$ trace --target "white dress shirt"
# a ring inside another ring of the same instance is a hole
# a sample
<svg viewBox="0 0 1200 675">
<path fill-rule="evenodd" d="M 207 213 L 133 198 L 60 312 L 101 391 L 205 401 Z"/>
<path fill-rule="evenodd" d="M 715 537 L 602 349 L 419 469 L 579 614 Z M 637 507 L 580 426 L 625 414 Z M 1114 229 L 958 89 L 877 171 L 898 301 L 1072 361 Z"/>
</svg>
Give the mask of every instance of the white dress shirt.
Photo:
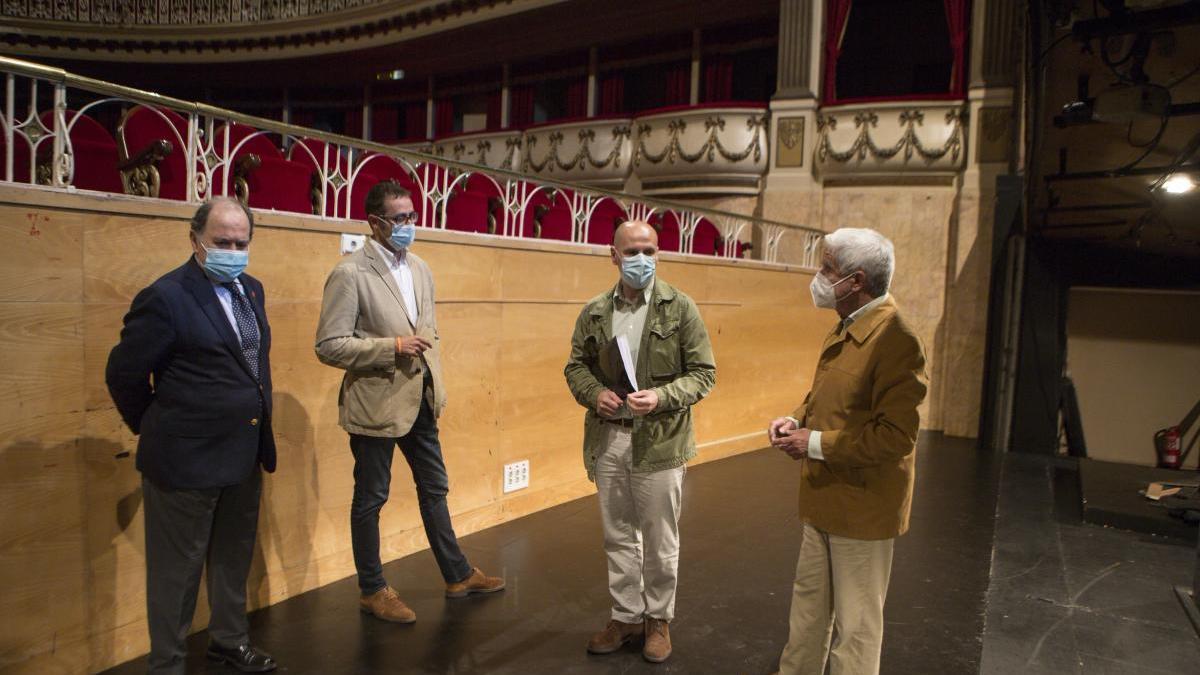
<svg viewBox="0 0 1200 675">
<path fill-rule="evenodd" d="M 392 274 L 401 294 L 409 318 L 415 328 L 418 318 L 418 306 L 416 300 L 412 272 L 406 258 L 406 251 L 402 250 L 398 253 L 394 253 L 372 238 L 371 243 L 376 247 Z"/>
<path fill-rule="evenodd" d="M 652 282 L 635 297 L 633 302 L 626 301 L 621 294 L 621 284 L 617 286 L 613 294 L 614 305 L 611 330 L 613 337 L 623 334 L 627 336 L 631 360 L 636 368 L 639 356 L 641 341 L 648 312 L 648 307 L 654 287 Z M 613 418 L 630 420 L 633 416 L 624 400 Z M 646 388 L 645 382 L 638 385 Z"/>
<path fill-rule="evenodd" d="M 232 305 L 232 300 L 231 291 L 221 283 L 209 277 L 210 282 L 212 283 L 217 297 L 232 328 L 240 344 L 241 338 L 240 332 Z M 245 295 L 245 291 L 239 279 L 235 279 L 233 282 L 238 291 Z"/>
<path fill-rule="evenodd" d="M 875 307 L 882 303 L 888 296 L 887 292 L 860 307 L 840 322 L 839 333 L 847 329 L 849 325 Z M 821 443 L 821 430 L 810 430 L 807 455 L 811 459 L 824 461 Z M 799 421 L 794 418 L 790 418 L 797 427 L 801 426 Z"/>
</svg>

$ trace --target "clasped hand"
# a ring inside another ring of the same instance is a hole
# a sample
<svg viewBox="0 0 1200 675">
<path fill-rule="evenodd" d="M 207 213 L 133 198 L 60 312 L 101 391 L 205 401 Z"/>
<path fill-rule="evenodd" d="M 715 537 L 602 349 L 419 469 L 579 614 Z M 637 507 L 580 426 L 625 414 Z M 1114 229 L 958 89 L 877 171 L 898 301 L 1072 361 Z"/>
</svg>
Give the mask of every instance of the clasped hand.
<svg viewBox="0 0 1200 675">
<path fill-rule="evenodd" d="M 788 454 L 792 459 L 799 460 L 807 457 L 810 430 L 806 428 L 798 428 L 792 418 L 782 417 L 772 421 L 768 428 L 768 439 L 772 446 Z"/>
<path fill-rule="evenodd" d="M 642 390 L 628 395 L 625 401 L 630 412 L 636 416 L 643 416 L 655 410 L 659 402 L 658 394 L 653 390 Z M 600 393 L 597 401 L 596 410 L 601 417 L 606 419 L 614 417 L 620 409 L 622 402 L 621 398 L 612 390 L 606 389 Z"/>
</svg>

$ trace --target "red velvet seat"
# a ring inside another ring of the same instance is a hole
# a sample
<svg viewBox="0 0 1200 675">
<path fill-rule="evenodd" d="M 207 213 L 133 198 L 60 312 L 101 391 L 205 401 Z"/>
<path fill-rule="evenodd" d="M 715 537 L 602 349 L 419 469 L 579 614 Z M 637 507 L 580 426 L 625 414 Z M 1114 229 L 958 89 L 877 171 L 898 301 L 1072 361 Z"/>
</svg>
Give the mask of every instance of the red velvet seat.
<svg viewBox="0 0 1200 675">
<path fill-rule="evenodd" d="M 615 230 L 618 225 L 629 220 L 627 213 L 624 207 L 613 199 L 605 197 L 598 203 L 590 218 L 587 241 L 593 244 L 608 246 L 612 244 Z"/>
<path fill-rule="evenodd" d="M 569 205 L 570 191 L 562 190 L 553 200 L 548 189 L 541 189 L 531 196 L 525 210 L 520 236 L 525 237 L 564 241 L 572 241 L 573 221 Z M 529 185 L 531 191 L 535 186 Z"/>
<path fill-rule="evenodd" d="M 339 216 L 342 212 L 338 208 L 342 192 L 336 193 L 331 185 L 322 185 L 320 178 L 320 170 L 324 166 L 330 177 L 340 173 L 344 179 L 346 174 L 343 170 L 348 162 L 336 146 L 328 145 L 328 155 L 325 154 L 327 145 L 323 140 L 306 138 L 295 141 L 288 151 L 288 159 L 310 168 L 310 193 L 312 197 L 315 212 L 319 194 L 324 191 L 324 211 L 322 215 L 329 217 Z"/>
<path fill-rule="evenodd" d="M 707 219 L 702 218 L 696 228 L 693 239 L 693 246 L 690 252 L 699 255 L 719 256 L 722 253 L 717 249 L 720 239 L 720 235 L 718 230 L 714 224 Z"/>
<path fill-rule="evenodd" d="M 253 154 L 258 157 L 257 167 L 251 168 L 249 164 L 241 165 L 246 169 L 244 176 L 248 190 L 248 205 L 254 208 L 270 209 L 298 213 L 313 213 L 311 186 L 312 167 L 306 163 L 290 161 L 266 134 L 246 125 L 228 122 L 216 132 L 215 146 L 219 152 L 224 152 L 225 134 L 229 135 L 229 151 L 232 155 L 233 174 L 235 181 L 239 176 L 238 161 Z M 227 172 L 220 169 L 214 171 L 212 195 L 220 195 Z M 234 183 L 226 185 L 226 195 L 234 195 Z"/>
<path fill-rule="evenodd" d="M 135 157 L 158 144 L 167 143 L 170 149 L 161 153 L 156 165 L 159 178 L 158 197 L 177 200 L 187 200 L 187 160 L 188 122 L 185 117 L 167 108 L 153 108 L 145 106 L 136 106 L 127 111 L 118 128 L 117 138 L 118 152 L 122 161 Z M 204 170 L 198 161 L 197 172 Z"/>
<path fill-rule="evenodd" d="M 661 219 L 657 219 L 658 223 L 658 231 L 659 251 L 675 252 L 679 252 L 680 240 L 679 229 L 677 219 L 673 212 L 667 211 L 662 213 Z"/>
<path fill-rule="evenodd" d="M 450 199 L 447 208 L 446 229 L 460 231 L 483 233 L 489 233 L 489 216 L 495 217 L 497 230 L 502 229 L 503 215 L 498 207 L 497 200 L 502 197 L 500 189 L 489 177 L 479 174 L 473 174 L 464 179 L 465 183 L 460 190 L 456 190 Z"/>
<path fill-rule="evenodd" d="M 381 154 L 369 154 L 360 160 L 352 185 L 353 190 L 349 193 L 350 205 L 350 218 L 366 220 L 365 200 L 370 188 L 376 183 L 387 180 L 393 180 L 410 192 L 415 209 L 423 218 L 419 225 L 434 227 L 432 212 L 427 209 L 422 209 L 423 192 L 412 175 L 405 167 L 392 157 Z M 339 200 L 337 213 L 340 217 L 344 212 L 343 204 L 346 193 L 343 189 L 343 197 Z"/>
<path fill-rule="evenodd" d="M 76 188 L 121 194 L 124 190 L 118 168 L 119 158 L 116 140 L 97 121 L 85 114 L 67 109 L 64 118 L 67 126 L 71 149 L 74 159 L 74 174 L 71 182 Z M 39 150 L 39 162 L 48 161 L 52 150 L 49 142 L 43 142 Z M 40 116 L 43 124 L 53 129 L 53 111 L 45 111 Z"/>
</svg>

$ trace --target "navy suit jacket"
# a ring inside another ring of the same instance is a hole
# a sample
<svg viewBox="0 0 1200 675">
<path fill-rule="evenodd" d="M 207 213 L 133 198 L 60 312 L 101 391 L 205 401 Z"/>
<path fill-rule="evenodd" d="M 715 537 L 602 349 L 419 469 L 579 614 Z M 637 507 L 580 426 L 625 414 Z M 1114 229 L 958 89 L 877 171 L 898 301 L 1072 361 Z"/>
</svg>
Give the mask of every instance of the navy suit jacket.
<svg viewBox="0 0 1200 675">
<path fill-rule="evenodd" d="M 236 335 L 209 279 L 193 257 L 182 266 L 168 273 L 137 294 L 125 318 L 120 340 L 109 355 L 105 377 L 112 398 L 126 425 L 138 435 L 137 468 L 155 484 L 169 488 L 197 489 L 235 485 L 247 479 L 260 463 L 268 471 L 275 470 L 276 452 L 271 423 L 270 335 L 262 283 L 246 274 L 238 277 L 255 313 L 260 332 L 259 379 L 254 378 Z"/>
</svg>

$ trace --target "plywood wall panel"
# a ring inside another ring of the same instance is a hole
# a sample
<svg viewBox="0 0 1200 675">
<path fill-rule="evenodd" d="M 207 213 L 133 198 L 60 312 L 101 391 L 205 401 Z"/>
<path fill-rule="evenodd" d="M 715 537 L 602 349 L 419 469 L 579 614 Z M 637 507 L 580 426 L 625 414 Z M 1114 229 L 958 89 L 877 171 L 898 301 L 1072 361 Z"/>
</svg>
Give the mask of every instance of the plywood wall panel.
<svg viewBox="0 0 1200 675">
<path fill-rule="evenodd" d="M 82 241 L 84 216 L 80 214 L 29 207 L 0 206 L 0 301 L 79 302 L 82 292 Z"/>
<path fill-rule="evenodd" d="M 36 284 L 11 283 L 0 305 L 0 508 L 23 515 L 0 524 L 0 584 L 20 592 L 0 594 L 0 669 L 16 672 L 93 672 L 146 651 L 141 480 L 133 465 L 136 439 L 121 423 L 104 386 L 104 366 L 134 293 L 188 259 L 187 221 L 184 213 L 121 213 L 100 199 L 91 212 L 86 199 L 73 195 L 70 209 L 38 206 L 48 219 L 41 242 L 24 243 L 24 277 L 42 279 Z M 560 246 L 524 251 L 490 239 L 461 240 L 438 233 L 423 233 L 415 248 L 434 271 L 449 406 L 439 423 L 451 484 L 449 502 L 457 532 L 465 534 L 594 492 L 584 473 L 581 456 L 583 409 L 570 397 L 562 372 L 574 323 L 585 301 L 614 287 L 618 272 L 601 248 Z M 293 221 L 261 213 L 247 270 L 265 283 L 271 328 L 279 470 L 265 479 L 259 542 L 249 584 L 251 606 L 263 606 L 354 574 L 349 531 L 353 462 L 346 433 L 337 426 L 337 399 L 342 373 L 317 362 L 313 344 L 324 279 L 339 259 L 337 232 L 295 228 Z M 834 321 L 831 313 L 814 310 L 807 298 L 808 275 L 740 264 L 683 262 L 666 258 L 659 273 L 696 299 L 713 339 L 719 370 L 717 390 L 694 411 L 702 462 L 762 446 L 766 421 L 795 407 L 803 397 L 821 339 Z M 427 548 L 409 469 L 397 450 L 391 498 L 380 523 L 385 560 Z M 531 488 L 507 495 L 500 490 L 503 464 L 521 459 L 531 460 Z M 29 207 L 0 204 L 9 222 Z M 37 582 L 24 583 L 31 565 L 40 569 Z M 21 240 L 20 230 L 0 230 L 0 237 Z M 195 628 L 206 625 L 207 609 L 199 608 Z"/>
</svg>

